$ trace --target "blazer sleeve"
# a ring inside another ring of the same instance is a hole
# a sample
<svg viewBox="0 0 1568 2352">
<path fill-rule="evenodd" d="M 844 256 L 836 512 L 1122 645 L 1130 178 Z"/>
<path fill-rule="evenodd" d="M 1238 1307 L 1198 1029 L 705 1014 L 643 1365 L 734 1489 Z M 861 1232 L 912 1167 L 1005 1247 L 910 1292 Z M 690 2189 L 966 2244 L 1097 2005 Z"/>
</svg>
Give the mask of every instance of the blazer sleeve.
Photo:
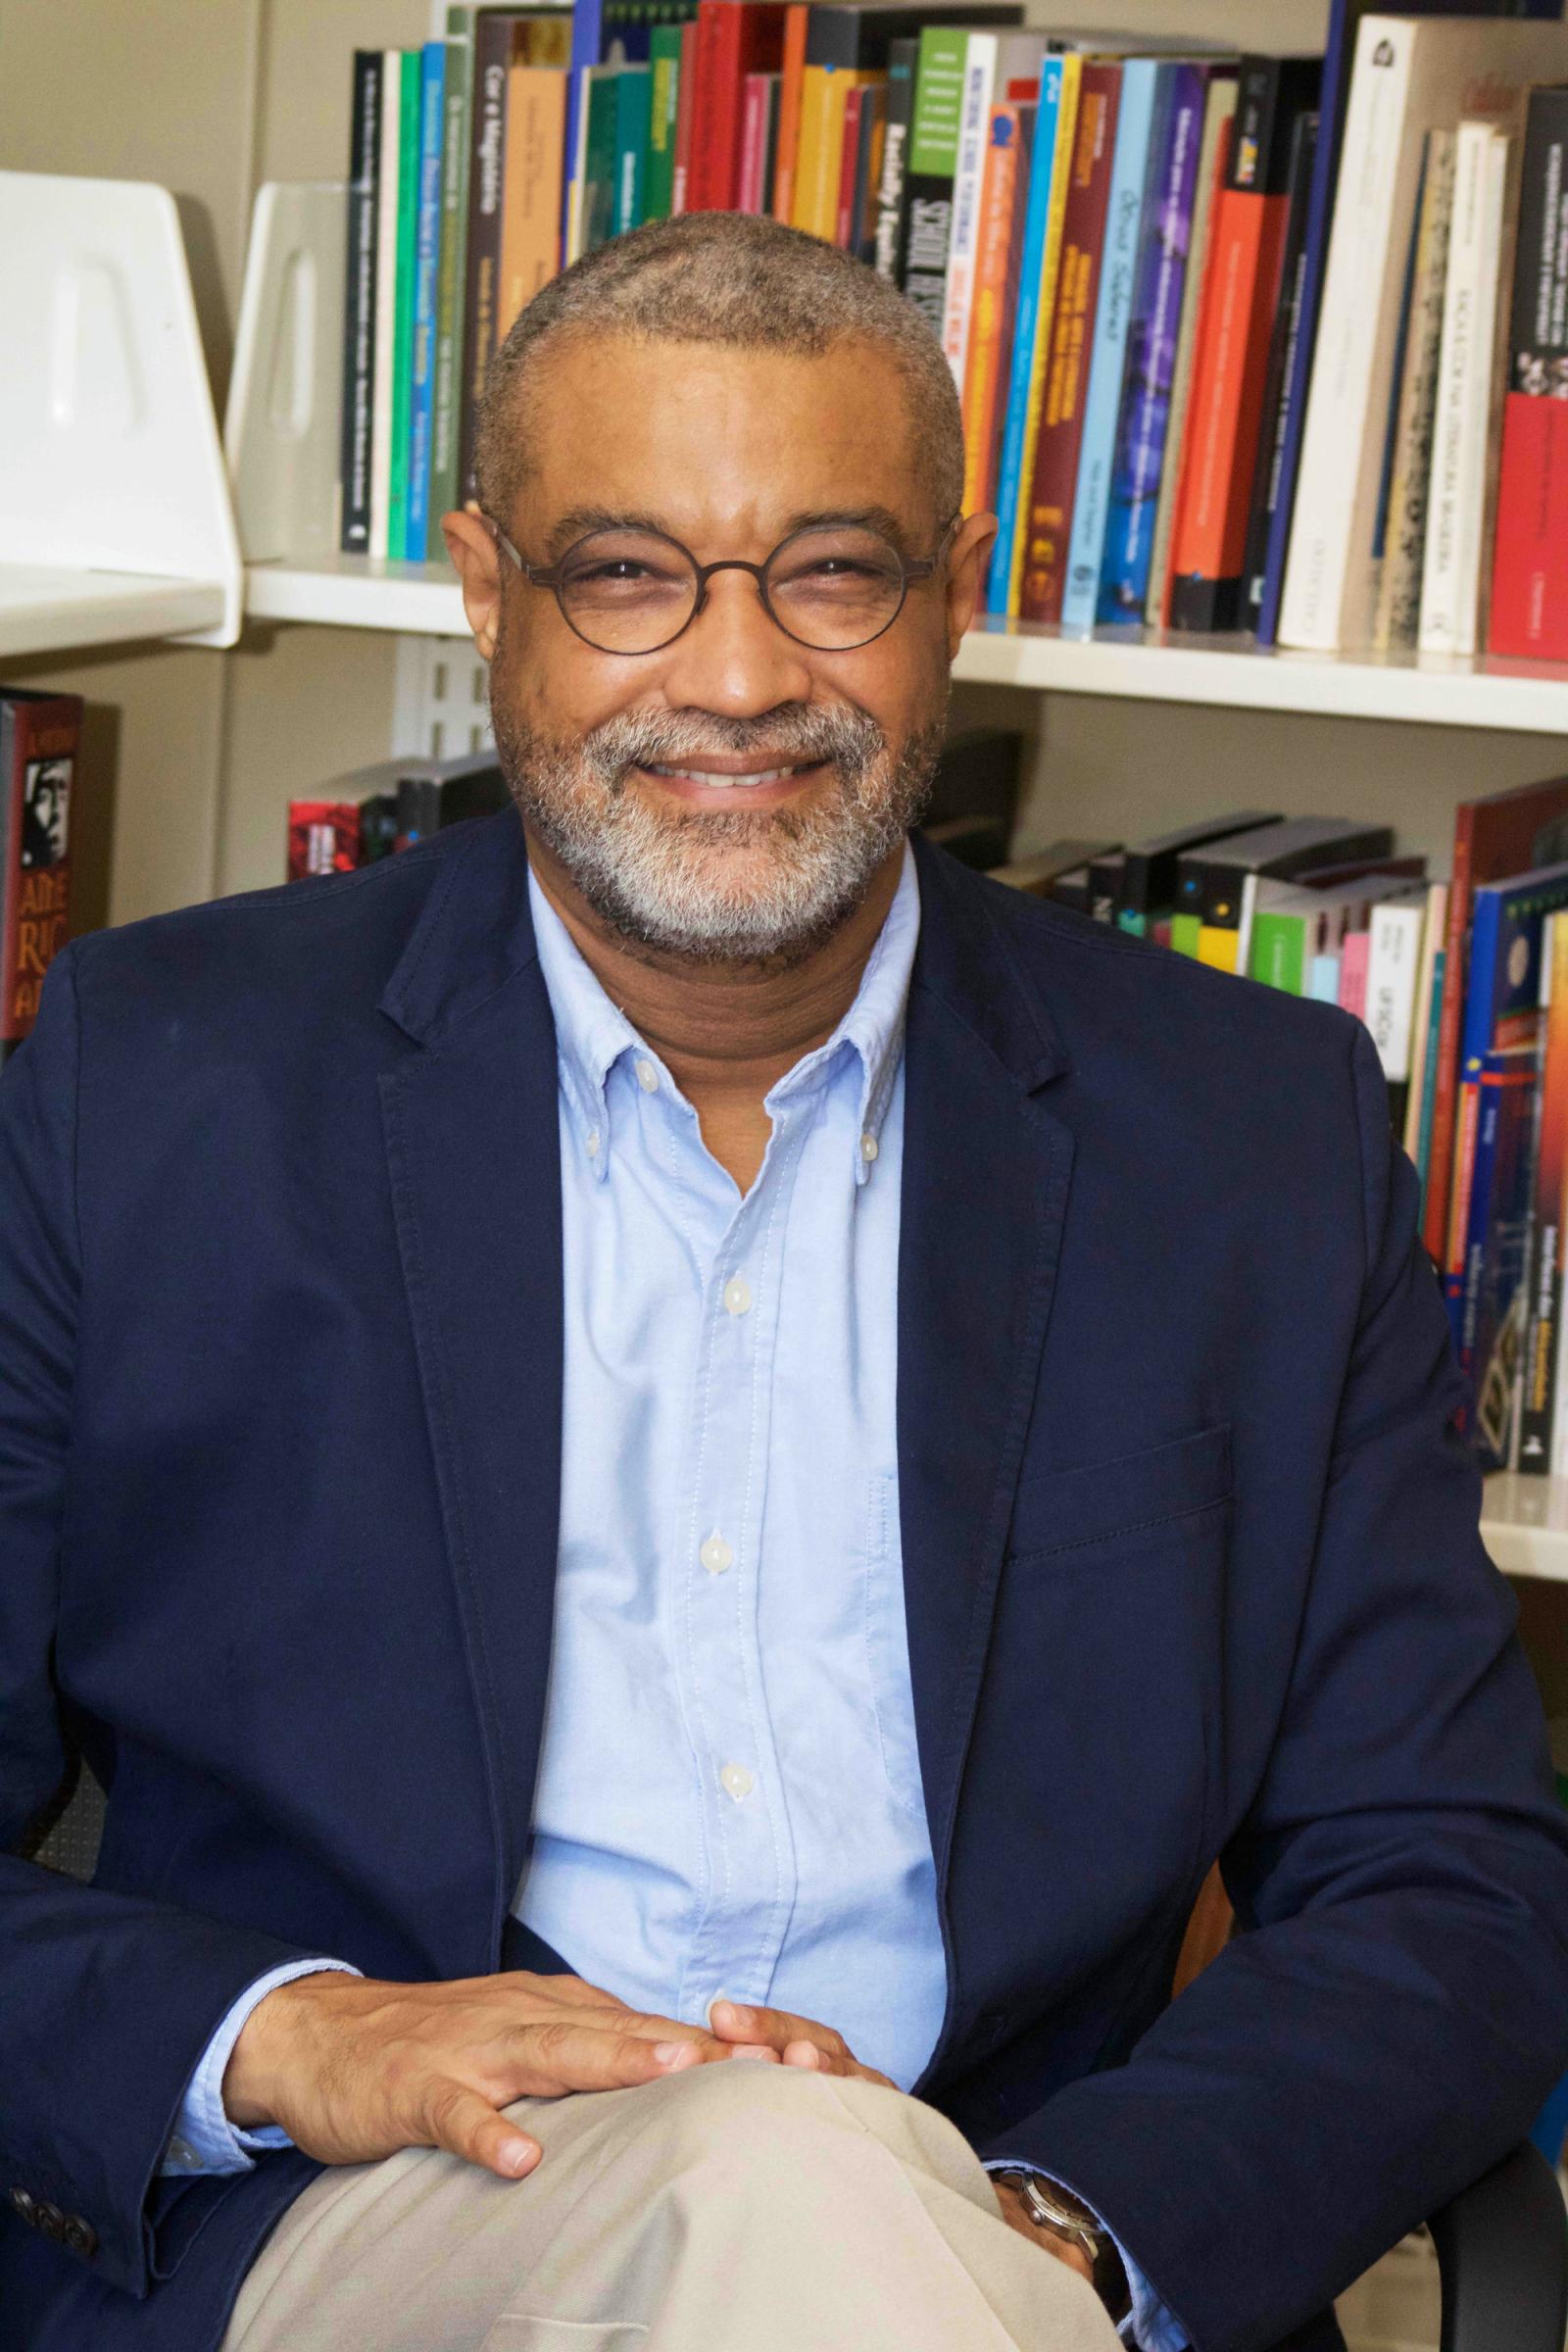
<svg viewBox="0 0 1568 2352">
<path fill-rule="evenodd" d="M 1073 2185 L 1126 2245 L 1199 2352 L 1261 2352 L 1322 2309 L 1380 2255 L 1524 2137 L 1568 2057 L 1568 1823 L 1549 1780 L 1540 1695 L 1515 1636 L 1517 1601 L 1480 1541 L 1481 1473 L 1452 1417 L 1466 1396 L 1438 1284 L 1417 1234 L 1418 1178 L 1390 1137 L 1387 1092 L 1371 1037 L 1356 1023 L 1349 1071 L 1364 1180 L 1365 1281 L 1325 1480 L 1307 1603 L 1263 1785 L 1220 1860 L 1241 1932 L 1138 2042 L 1125 2063 L 1078 2080 L 980 2153 L 1031 2161 Z"/>
<path fill-rule="evenodd" d="M 78 1035 L 73 948 L 51 966 L 33 1035 L 0 1076 L 0 2197 L 105 2279 L 140 2297 L 149 2291 L 155 2252 L 145 2204 L 186 2083 L 212 2033 L 243 1986 L 275 1966 L 306 1955 L 276 1941 L 161 1904 L 85 1886 L 19 1857 L 69 1771 L 52 1657 L 63 1578 L 68 1577 L 72 1399 L 81 1277 L 74 1182 Z"/>
</svg>

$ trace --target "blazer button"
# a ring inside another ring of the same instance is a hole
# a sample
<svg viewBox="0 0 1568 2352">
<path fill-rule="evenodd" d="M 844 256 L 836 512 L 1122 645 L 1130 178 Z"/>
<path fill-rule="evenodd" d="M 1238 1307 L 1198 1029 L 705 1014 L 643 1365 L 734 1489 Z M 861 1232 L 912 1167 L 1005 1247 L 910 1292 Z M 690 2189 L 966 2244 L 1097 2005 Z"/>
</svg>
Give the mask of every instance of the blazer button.
<svg viewBox="0 0 1568 2352">
<path fill-rule="evenodd" d="M 9 2201 L 20 2218 L 29 2226 L 36 2226 L 37 2200 L 23 2186 L 14 2186 L 9 2193 Z"/>
<path fill-rule="evenodd" d="M 66 2217 L 61 2208 L 51 2202 L 41 2201 L 36 2206 L 35 2225 L 44 2235 L 58 2242 L 64 2242 L 66 2227 Z"/>
<path fill-rule="evenodd" d="M 90 2258 L 96 2251 L 99 2243 L 96 2231 L 84 2218 L 78 2215 L 66 2216 L 64 2241 L 70 2249 L 84 2258 Z"/>
</svg>

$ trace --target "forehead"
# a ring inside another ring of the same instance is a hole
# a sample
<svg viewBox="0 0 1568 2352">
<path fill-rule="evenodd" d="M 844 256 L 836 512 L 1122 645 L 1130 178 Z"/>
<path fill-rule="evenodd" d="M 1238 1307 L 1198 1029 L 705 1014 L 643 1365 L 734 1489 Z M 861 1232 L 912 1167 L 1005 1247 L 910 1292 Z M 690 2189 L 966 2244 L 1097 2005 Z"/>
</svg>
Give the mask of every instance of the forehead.
<svg viewBox="0 0 1568 2352">
<path fill-rule="evenodd" d="M 519 521 L 526 530 L 546 529 L 566 511 L 585 508 L 655 515 L 702 556 L 710 539 L 736 553 L 737 533 L 772 544 L 789 519 L 806 513 L 883 507 L 920 536 L 925 520 L 906 381 L 891 355 L 871 343 L 843 339 L 819 357 L 618 335 L 573 336 L 541 355 L 538 372 L 524 396 L 529 472 L 521 494 Z"/>
</svg>

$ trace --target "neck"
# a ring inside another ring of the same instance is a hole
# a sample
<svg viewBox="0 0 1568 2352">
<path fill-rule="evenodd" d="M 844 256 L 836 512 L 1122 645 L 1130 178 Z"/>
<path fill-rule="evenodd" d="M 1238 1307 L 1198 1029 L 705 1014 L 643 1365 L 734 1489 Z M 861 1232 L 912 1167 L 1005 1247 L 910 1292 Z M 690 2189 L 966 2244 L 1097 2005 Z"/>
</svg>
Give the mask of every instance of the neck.
<svg viewBox="0 0 1568 2352">
<path fill-rule="evenodd" d="M 745 1190 L 765 1146 L 768 1123 L 762 1102 L 773 1083 L 831 1035 L 852 1003 L 897 889 L 905 852 L 902 840 L 877 870 L 865 898 L 813 956 L 791 969 L 773 970 L 669 958 L 620 938 L 591 907 L 546 846 L 530 831 L 527 851 L 536 879 L 606 993 L 660 1056 L 698 1112 L 707 1143 Z"/>
</svg>

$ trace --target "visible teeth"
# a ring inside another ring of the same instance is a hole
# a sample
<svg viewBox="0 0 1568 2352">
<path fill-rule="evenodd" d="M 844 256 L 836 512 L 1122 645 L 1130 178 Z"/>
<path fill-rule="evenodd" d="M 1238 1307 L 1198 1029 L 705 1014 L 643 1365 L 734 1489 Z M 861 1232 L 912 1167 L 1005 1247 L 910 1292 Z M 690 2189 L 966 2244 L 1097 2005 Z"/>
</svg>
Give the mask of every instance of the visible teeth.
<svg viewBox="0 0 1568 2352">
<path fill-rule="evenodd" d="M 677 767 L 650 764 L 648 773 L 692 781 L 712 789 L 747 788 L 785 779 L 797 772 L 795 765 L 751 773 L 732 775 Z"/>
</svg>

